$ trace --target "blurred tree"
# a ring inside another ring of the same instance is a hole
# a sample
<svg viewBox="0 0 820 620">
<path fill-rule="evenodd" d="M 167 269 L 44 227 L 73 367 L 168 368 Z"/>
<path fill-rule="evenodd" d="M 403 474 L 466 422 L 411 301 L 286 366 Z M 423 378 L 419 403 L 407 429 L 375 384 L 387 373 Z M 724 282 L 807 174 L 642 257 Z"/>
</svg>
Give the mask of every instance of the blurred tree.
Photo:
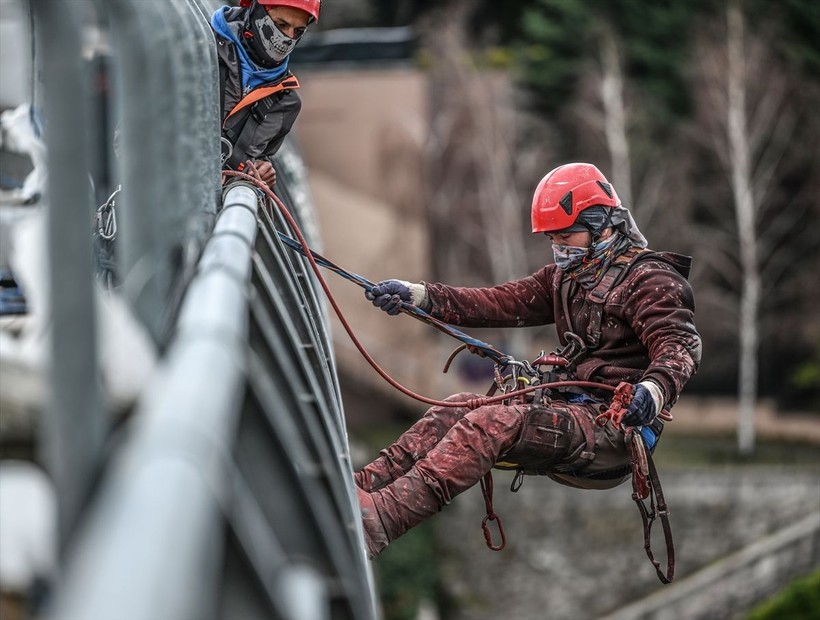
<svg viewBox="0 0 820 620">
<path fill-rule="evenodd" d="M 727 93 L 727 73 L 716 79 L 714 62 L 726 63 L 726 0 L 669 0 L 661 4 L 635 0 L 513 0 L 509 2 L 404 0 L 393 4 L 369 0 L 376 25 L 402 25 L 415 22 L 430 51 L 430 67 L 437 70 L 431 100 L 434 115 L 429 166 L 436 243 L 444 253 L 434 259 L 439 277 L 449 277 L 455 264 L 471 266 L 465 278 L 484 283 L 495 278 L 502 262 L 490 267 L 484 246 L 484 219 L 491 211 L 472 199 L 478 193 L 497 209 L 509 203 L 523 217 L 534 182 L 553 166 L 572 159 L 600 162 L 653 245 L 696 255 L 692 279 L 698 293 L 699 324 L 704 332 L 706 357 L 692 387 L 722 392 L 737 382 L 742 259 L 750 266 L 751 244 L 740 241 L 735 212 L 723 206 L 735 203 L 730 163 L 727 107 L 718 114 L 714 97 L 703 85 L 710 79 Z M 746 116 L 749 181 L 754 202 L 759 204 L 754 220 L 760 281 L 758 303 L 759 391 L 805 403 L 806 385 L 792 381 L 796 369 L 813 358 L 820 347 L 819 292 L 805 283 L 820 269 L 820 258 L 808 222 L 820 216 L 820 118 L 810 111 L 820 105 L 820 3 L 815 0 L 745 0 L 740 4 L 746 16 Z M 523 105 L 514 92 L 488 88 L 489 80 L 477 70 L 491 45 L 494 67 L 509 61 L 527 96 Z M 461 31 L 461 48 L 448 60 L 443 60 L 441 34 L 453 24 Z M 499 125 L 479 106 L 511 106 L 516 112 Z M 714 46 L 706 61 L 692 62 L 708 33 Z M 530 265 L 543 260 L 544 249 L 524 237 L 522 243 L 530 248 Z M 749 196 L 735 180 L 736 197 Z M 724 24 L 721 33 L 714 33 L 714 24 Z M 788 137 L 789 126 L 800 131 Z"/>
<path fill-rule="evenodd" d="M 554 119 L 560 127 L 558 151 L 567 159 L 608 160 L 609 166 L 601 165 L 614 184 L 624 204 L 630 207 L 653 243 L 663 245 L 667 237 L 677 241 L 688 193 L 685 185 L 684 126 L 682 122 L 691 107 L 683 72 L 691 23 L 692 4 L 678 0 L 659 6 L 631 0 L 618 0 L 613 2 L 570 0 L 536 0 L 525 10 L 518 54 L 521 81 L 531 95 L 532 108 Z"/>
<path fill-rule="evenodd" d="M 751 25 L 759 24 L 771 31 L 770 44 L 777 54 L 789 65 L 815 84 L 820 83 L 820 4 L 814 0 L 782 0 L 776 3 L 765 0 L 746 0 L 744 5 L 749 15 Z"/>
<path fill-rule="evenodd" d="M 664 120 L 685 115 L 690 111 L 690 99 L 682 69 L 689 50 L 689 37 L 694 15 L 708 0 L 673 0 L 663 3 L 648 3 L 638 0 L 534 0 L 526 6 L 518 40 L 523 82 L 534 92 L 536 104 L 546 112 L 553 113 L 572 103 L 577 84 L 587 66 L 583 60 L 599 56 L 596 49 L 613 35 L 622 43 L 625 73 L 652 99 L 659 118 Z"/>
<path fill-rule="evenodd" d="M 759 390 L 760 343 L 771 335 L 762 319 L 766 310 L 778 312 L 772 318 L 779 324 L 783 318 L 782 304 L 790 281 L 796 275 L 804 279 L 810 272 L 798 267 L 801 257 L 816 257 L 820 242 L 814 229 L 805 225 L 817 217 L 816 195 L 811 199 L 812 176 L 816 176 L 816 145 L 807 149 L 797 146 L 797 124 L 807 119 L 798 91 L 800 80 L 771 53 L 774 48 L 762 33 L 749 32 L 746 15 L 739 0 L 728 0 L 722 28 L 705 28 L 698 42 L 697 89 L 700 131 L 696 135 L 707 137 L 711 158 L 725 173 L 724 185 L 731 189 L 729 201 L 722 200 L 724 193 L 713 184 L 704 184 L 705 191 L 695 198 L 705 206 L 701 213 L 704 226 L 698 228 L 699 251 L 715 272 L 712 286 L 704 289 L 703 301 L 721 309 L 728 325 L 734 324 L 739 343 L 738 397 L 739 401 L 738 450 L 743 454 L 752 454 L 755 443 L 754 417 Z M 804 129 L 812 129 L 816 138 L 817 123 L 806 123 Z M 801 333 L 798 319 L 790 333 Z M 728 201 L 734 210 L 719 208 Z"/>
<path fill-rule="evenodd" d="M 485 285 L 503 282 L 527 274 L 523 239 L 529 218 L 528 201 L 518 191 L 515 140 L 517 129 L 509 81 L 506 75 L 479 70 L 469 52 L 467 27 L 473 6 L 469 0 L 459 0 L 427 16 L 423 30 L 431 56 L 430 76 L 431 108 L 431 127 L 425 150 L 427 166 L 427 204 L 434 275 L 437 279 L 461 285 Z M 513 356 L 529 356 L 533 351 L 525 350 L 522 335 L 510 335 Z"/>
</svg>

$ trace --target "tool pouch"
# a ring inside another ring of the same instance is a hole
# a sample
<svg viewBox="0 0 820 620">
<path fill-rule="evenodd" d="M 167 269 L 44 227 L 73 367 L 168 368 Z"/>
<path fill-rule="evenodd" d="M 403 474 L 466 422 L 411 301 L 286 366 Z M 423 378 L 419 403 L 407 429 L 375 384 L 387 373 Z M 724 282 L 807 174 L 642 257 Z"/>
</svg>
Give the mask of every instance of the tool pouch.
<svg viewBox="0 0 820 620">
<path fill-rule="evenodd" d="M 519 469 L 528 474 L 542 475 L 548 473 L 555 464 L 560 462 L 569 450 L 573 435 L 575 422 L 569 410 L 566 406 L 552 402 L 549 406 L 537 405 L 524 406 L 527 410 L 526 419 L 518 441 L 501 459 L 497 467 L 507 469 Z"/>
</svg>

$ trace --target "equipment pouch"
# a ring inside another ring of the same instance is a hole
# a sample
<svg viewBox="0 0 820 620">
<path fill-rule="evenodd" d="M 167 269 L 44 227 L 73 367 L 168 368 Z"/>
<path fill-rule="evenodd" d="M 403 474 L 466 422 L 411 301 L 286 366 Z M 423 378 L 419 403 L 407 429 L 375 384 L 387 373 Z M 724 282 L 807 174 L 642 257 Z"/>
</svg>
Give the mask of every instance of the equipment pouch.
<svg viewBox="0 0 820 620">
<path fill-rule="evenodd" d="M 523 470 L 528 474 L 546 474 L 551 466 L 561 461 L 570 447 L 574 430 L 574 421 L 567 407 L 553 402 L 549 406 L 537 405 L 526 406 L 527 412 L 522 431 L 517 442 L 502 458 L 498 466 Z"/>
</svg>

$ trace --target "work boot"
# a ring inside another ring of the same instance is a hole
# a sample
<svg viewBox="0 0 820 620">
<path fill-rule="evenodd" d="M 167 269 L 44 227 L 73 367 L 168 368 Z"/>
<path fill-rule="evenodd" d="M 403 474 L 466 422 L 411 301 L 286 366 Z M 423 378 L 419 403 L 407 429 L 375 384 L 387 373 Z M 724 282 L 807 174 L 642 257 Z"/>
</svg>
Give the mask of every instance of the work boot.
<svg viewBox="0 0 820 620">
<path fill-rule="evenodd" d="M 386 533 L 371 494 L 357 487 L 356 490 L 362 518 L 365 545 L 369 559 L 373 559 L 390 543 Z"/>
<path fill-rule="evenodd" d="M 389 447 L 381 451 L 379 457 L 359 471 L 354 473 L 354 482 L 361 489 L 367 492 L 373 492 L 378 490 L 404 475 L 414 464 L 414 459 L 395 443 Z"/>
</svg>

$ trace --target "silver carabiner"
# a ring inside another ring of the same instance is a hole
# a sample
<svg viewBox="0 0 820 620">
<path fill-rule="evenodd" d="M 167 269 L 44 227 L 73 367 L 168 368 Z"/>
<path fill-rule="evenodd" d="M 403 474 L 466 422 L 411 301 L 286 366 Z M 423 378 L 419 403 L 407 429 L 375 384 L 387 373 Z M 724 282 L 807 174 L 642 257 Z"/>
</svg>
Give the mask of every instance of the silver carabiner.
<svg viewBox="0 0 820 620">
<path fill-rule="evenodd" d="M 120 183 L 104 204 L 100 205 L 97 210 L 97 231 L 100 237 L 108 241 L 112 241 L 116 238 L 117 230 L 116 207 L 116 198 L 121 191 L 122 187 Z"/>
<path fill-rule="evenodd" d="M 531 365 L 527 360 L 519 361 L 512 359 L 508 360 L 505 365 L 512 366 L 517 374 L 514 375 L 517 382 L 519 375 L 521 371 L 530 377 L 534 378 L 538 376 L 538 373 Z"/>
<path fill-rule="evenodd" d="M 225 137 L 220 138 L 222 146 L 227 145 L 227 153 L 223 153 L 221 156 L 221 167 L 223 167 L 227 161 L 232 157 L 234 147 L 232 143 Z"/>
</svg>

